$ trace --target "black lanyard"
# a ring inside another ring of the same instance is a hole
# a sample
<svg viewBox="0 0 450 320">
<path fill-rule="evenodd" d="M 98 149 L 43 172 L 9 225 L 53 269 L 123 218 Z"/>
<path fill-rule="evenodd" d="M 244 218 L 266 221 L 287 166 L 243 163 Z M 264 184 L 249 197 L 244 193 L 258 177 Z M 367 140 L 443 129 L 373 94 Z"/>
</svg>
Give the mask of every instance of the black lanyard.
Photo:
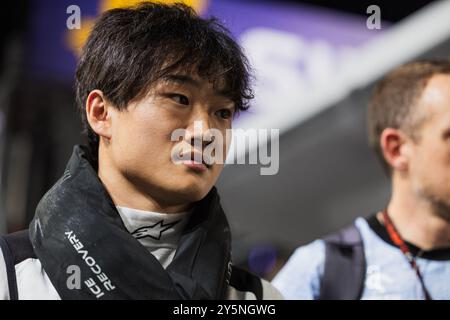
<svg viewBox="0 0 450 320">
<path fill-rule="evenodd" d="M 393 242 L 401 251 L 404 255 L 408 261 L 410 265 L 415 272 L 419 280 L 424 294 L 425 300 L 433 300 L 429 293 L 426 287 L 421 273 L 417 264 L 414 256 L 396 229 L 388 214 L 387 209 L 383 211 L 384 224 L 387 231 L 390 237 Z"/>
</svg>

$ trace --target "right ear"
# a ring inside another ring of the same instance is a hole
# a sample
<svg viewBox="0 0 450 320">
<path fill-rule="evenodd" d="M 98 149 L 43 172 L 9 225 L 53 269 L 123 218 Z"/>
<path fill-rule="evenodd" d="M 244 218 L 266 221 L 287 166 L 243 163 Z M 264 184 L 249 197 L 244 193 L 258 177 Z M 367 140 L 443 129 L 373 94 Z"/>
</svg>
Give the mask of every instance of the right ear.
<svg viewBox="0 0 450 320">
<path fill-rule="evenodd" d="M 111 107 L 107 101 L 102 91 L 98 90 L 94 90 L 89 93 L 86 102 L 85 111 L 87 120 L 90 126 L 95 133 L 100 137 L 110 140 L 111 138 L 111 118 L 109 113 Z"/>
</svg>

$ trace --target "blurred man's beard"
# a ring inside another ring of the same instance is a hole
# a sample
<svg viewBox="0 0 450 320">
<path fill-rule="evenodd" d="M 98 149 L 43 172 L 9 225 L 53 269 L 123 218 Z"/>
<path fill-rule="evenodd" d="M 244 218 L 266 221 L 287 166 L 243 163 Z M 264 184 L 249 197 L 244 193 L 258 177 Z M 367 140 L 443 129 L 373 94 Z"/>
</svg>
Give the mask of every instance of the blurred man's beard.
<svg viewBox="0 0 450 320">
<path fill-rule="evenodd" d="M 440 217 L 450 223 L 450 204 L 446 202 L 442 201 L 435 201 L 433 204 L 435 209 L 434 210 L 436 215 Z"/>
<path fill-rule="evenodd" d="M 434 214 L 450 223 L 450 196 L 442 198 L 442 197 L 436 195 L 431 192 L 426 188 L 424 188 L 421 193 L 421 194 L 424 198 L 428 200 L 432 207 L 433 211 Z"/>
</svg>

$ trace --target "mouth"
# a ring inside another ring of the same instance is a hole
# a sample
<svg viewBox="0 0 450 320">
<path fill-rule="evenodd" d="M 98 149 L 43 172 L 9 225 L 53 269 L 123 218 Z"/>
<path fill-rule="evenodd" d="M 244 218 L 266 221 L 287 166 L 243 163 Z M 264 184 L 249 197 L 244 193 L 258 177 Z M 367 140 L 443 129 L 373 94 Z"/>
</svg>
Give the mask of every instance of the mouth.
<svg viewBox="0 0 450 320">
<path fill-rule="evenodd" d="M 183 164 L 189 168 L 195 171 L 200 172 L 204 172 L 209 169 L 208 168 L 205 163 L 198 163 L 194 161 L 190 160 L 185 160 L 181 162 Z"/>
<path fill-rule="evenodd" d="M 195 151 L 184 153 L 180 154 L 181 159 L 185 159 L 180 162 L 185 165 L 189 168 L 196 171 L 201 172 L 208 170 L 211 166 L 206 163 L 201 153 Z"/>
</svg>

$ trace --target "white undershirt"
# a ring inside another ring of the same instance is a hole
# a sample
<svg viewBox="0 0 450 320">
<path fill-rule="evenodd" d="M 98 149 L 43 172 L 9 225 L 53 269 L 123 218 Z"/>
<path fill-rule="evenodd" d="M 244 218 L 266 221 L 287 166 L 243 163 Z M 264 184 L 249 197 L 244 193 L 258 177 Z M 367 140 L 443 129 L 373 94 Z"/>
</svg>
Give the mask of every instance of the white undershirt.
<svg viewBox="0 0 450 320">
<path fill-rule="evenodd" d="M 182 233 L 189 219 L 191 212 L 187 212 L 171 214 L 147 211 L 118 206 L 117 209 L 127 230 L 145 247 L 156 257 L 164 268 L 169 265 L 173 258 Z"/>
</svg>

